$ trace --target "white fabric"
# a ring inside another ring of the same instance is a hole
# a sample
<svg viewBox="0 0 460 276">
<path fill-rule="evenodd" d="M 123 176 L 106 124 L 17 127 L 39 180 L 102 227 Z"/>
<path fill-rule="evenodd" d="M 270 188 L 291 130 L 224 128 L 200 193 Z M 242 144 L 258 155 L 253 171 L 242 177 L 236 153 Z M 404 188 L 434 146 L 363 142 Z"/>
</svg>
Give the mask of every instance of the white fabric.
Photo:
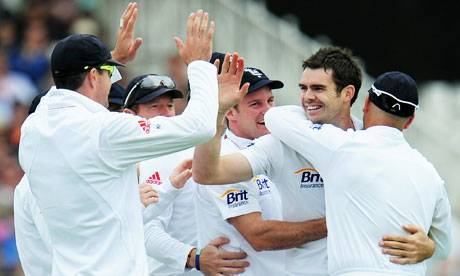
<svg viewBox="0 0 460 276">
<path fill-rule="evenodd" d="M 286 106 L 271 109 L 265 116 L 265 122 L 272 133 L 313 163 L 325 180 L 325 188 L 327 215 L 329 271 L 331 275 L 352 275 L 356 272 L 384 273 L 388 275 L 424 275 L 426 267 L 425 262 L 409 265 L 400 265 L 389 262 L 389 256 L 382 253 L 378 243 L 383 235 L 388 233 L 407 234 L 401 226 L 410 223 L 421 226 L 436 242 L 437 254 L 446 258 L 451 248 L 451 215 L 450 206 L 443 182 L 433 166 L 416 150 L 406 142 L 401 131 L 395 128 L 384 126 L 374 126 L 362 131 L 344 131 L 332 125 L 316 125 L 309 121 L 300 107 Z"/>
<path fill-rule="evenodd" d="M 325 207 L 323 181 L 321 177 L 309 161 L 281 142 L 275 137 L 269 134 L 255 140 L 254 146 L 240 152 L 246 157 L 252 168 L 254 175 L 261 174 L 265 174 L 273 181 L 278 184 L 278 190 L 280 191 L 283 207 L 283 221 L 297 222 L 323 218 L 326 216 Z M 291 275 L 327 275 L 327 257 L 326 238 L 310 242 L 298 247 L 287 250 L 286 271 Z M 362 123 L 354 117 L 353 122 L 356 128 L 362 128 Z"/>
<path fill-rule="evenodd" d="M 140 204 L 142 212 L 143 220 L 144 224 L 150 220 L 154 219 L 167 210 L 175 199 L 181 192 L 184 189 L 179 189 L 175 188 L 169 180 L 169 178 L 167 178 L 162 181 L 164 183 L 158 191 L 161 198 L 157 203 L 151 204 L 145 208 L 142 203 Z"/>
<path fill-rule="evenodd" d="M 278 191 L 274 183 L 269 180 L 265 175 L 258 175 L 249 181 L 226 185 L 197 185 L 197 191 L 195 203 L 196 216 L 198 228 L 198 243 L 199 247 L 203 247 L 216 237 L 225 237 L 229 239 L 231 243 L 221 246 L 221 249 L 228 251 L 245 251 L 248 255 L 247 260 L 250 264 L 241 275 L 284 275 L 285 250 L 264 251 L 256 252 L 238 231 L 237 229 L 227 222 L 228 218 L 235 217 L 255 212 L 262 212 L 262 218 L 265 220 L 282 220 L 281 205 Z M 226 154 L 235 152 L 251 144 L 251 140 L 246 139 L 235 136 L 231 131 L 227 130 L 222 139 L 221 154 Z"/>
<path fill-rule="evenodd" d="M 214 134 L 218 106 L 216 69 L 213 65 L 203 61 L 194 61 L 187 67 L 192 96 L 188 106 L 182 115 L 170 118 L 159 116 L 149 120 L 127 114 L 109 112 L 104 106 L 74 91 L 59 89 L 47 93 L 48 99 L 40 102 L 36 112 L 28 117 L 23 125 L 19 151 L 20 163 L 29 180 L 31 190 L 43 215 L 50 234 L 53 250 L 53 275 L 147 275 L 147 266 L 142 218 L 139 205 L 139 196 L 136 173 L 136 162 L 182 150 L 210 139 Z"/>
<path fill-rule="evenodd" d="M 144 221 L 145 240 L 145 244 L 148 257 L 149 275 L 161 276 L 168 275 L 201 275 L 201 273 L 194 269 L 186 269 L 186 263 L 188 254 L 197 244 L 197 238 L 194 202 L 194 193 L 196 184 L 191 177 L 176 198 L 163 213 L 154 219 Z M 174 168 L 178 165 L 185 159 L 193 157 L 194 147 L 190 149 L 145 161 L 140 163 L 140 183 L 144 182 L 154 186 L 159 193 L 159 203 L 163 202 L 165 195 L 164 187 L 165 185 L 165 180 L 169 178 Z M 156 203 L 149 206 L 155 207 Z"/>
<path fill-rule="evenodd" d="M 49 238 L 49 234 L 44 221 L 43 216 L 30 190 L 29 183 L 26 176 L 23 177 L 15 189 L 14 196 L 14 220 L 16 244 L 24 273 L 26 276 L 43 275 L 51 275 L 52 271 L 52 250 Z"/>
</svg>

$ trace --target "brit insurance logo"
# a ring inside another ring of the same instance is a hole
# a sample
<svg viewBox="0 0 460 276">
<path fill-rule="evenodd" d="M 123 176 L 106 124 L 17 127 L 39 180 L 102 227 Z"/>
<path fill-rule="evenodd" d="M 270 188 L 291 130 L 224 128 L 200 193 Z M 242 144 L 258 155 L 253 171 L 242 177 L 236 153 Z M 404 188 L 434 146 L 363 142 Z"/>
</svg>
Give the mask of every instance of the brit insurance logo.
<svg viewBox="0 0 460 276">
<path fill-rule="evenodd" d="M 246 190 L 230 189 L 223 194 L 218 198 L 225 198 L 227 204 L 229 208 L 235 208 L 239 206 L 246 205 L 249 203 L 248 200 L 248 193 Z"/>
<path fill-rule="evenodd" d="M 323 180 L 317 170 L 316 170 L 312 168 L 305 168 L 295 172 L 296 175 L 297 173 L 300 177 L 300 187 L 301 189 L 310 188 L 323 188 L 324 186 Z"/>
<path fill-rule="evenodd" d="M 258 175 L 259 176 L 254 177 L 253 182 L 257 184 L 259 192 L 259 196 L 262 196 L 267 195 L 271 193 L 270 186 L 271 184 L 267 177 L 262 176 Z"/>
</svg>

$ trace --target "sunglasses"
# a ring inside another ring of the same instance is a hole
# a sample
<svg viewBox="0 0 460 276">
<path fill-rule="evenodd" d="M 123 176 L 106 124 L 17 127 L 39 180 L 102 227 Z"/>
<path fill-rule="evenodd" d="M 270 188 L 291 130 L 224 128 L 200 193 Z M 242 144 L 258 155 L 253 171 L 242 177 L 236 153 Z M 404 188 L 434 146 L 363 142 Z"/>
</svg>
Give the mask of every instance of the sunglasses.
<svg viewBox="0 0 460 276">
<path fill-rule="evenodd" d="M 147 89 L 155 90 L 161 87 L 163 87 L 173 89 L 175 88 L 175 84 L 174 82 L 170 77 L 166 76 L 153 75 L 149 75 L 136 82 L 136 83 L 131 89 L 128 93 L 123 106 L 127 107 L 127 104 L 130 98 L 132 93 L 136 88 Z"/>
<path fill-rule="evenodd" d="M 411 116 L 420 106 L 411 102 L 402 100 L 387 92 L 382 90 L 377 89 L 373 84 L 369 92 L 372 92 L 378 96 L 380 103 L 385 109 L 396 112 L 403 116 Z"/>
<path fill-rule="evenodd" d="M 91 68 L 94 68 L 108 71 L 109 73 L 110 78 L 112 76 L 115 69 L 115 66 L 113 65 L 101 65 L 103 66 L 95 67 L 85 66 L 84 69 L 87 70 Z"/>
</svg>

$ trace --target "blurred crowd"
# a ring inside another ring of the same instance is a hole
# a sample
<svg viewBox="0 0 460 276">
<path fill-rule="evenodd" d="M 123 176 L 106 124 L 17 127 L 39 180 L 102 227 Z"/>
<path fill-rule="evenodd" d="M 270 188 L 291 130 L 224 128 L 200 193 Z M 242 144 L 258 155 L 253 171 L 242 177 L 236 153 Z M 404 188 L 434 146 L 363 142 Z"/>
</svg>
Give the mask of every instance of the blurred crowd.
<svg viewBox="0 0 460 276">
<path fill-rule="evenodd" d="M 22 275 L 15 243 L 13 221 L 13 191 L 23 174 L 19 165 L 17 155 L 21 126 L 28 113 L 30 103 L 35 96 L 50 87 L 52 80 L 50 73 L 50 55 L 55 43 L 60 39 L 72 33 L 88 33 L 103 37 L 100 23 L 93 17 L 92 13 L 97 7 L 98 1 L 76 0 L 16 0 L 0 1 L 0 276 L 7 275 Z"/>
</svg>

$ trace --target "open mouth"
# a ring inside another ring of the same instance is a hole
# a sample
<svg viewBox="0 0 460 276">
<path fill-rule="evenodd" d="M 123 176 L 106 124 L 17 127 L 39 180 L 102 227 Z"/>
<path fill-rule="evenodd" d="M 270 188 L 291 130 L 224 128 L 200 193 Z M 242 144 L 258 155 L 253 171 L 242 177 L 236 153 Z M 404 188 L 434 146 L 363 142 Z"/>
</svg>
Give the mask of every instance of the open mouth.
<svg viewBox="0 0 460 276">
<path fill-rule="evenodd" d="M 257 123 L 257 124 L 265 126 L 265 121 L 263 120 L 255 122 Z"/>
<path fill-rule="evenodd" d="M 308 105 L 307 107 L 306 105 L 306 110 L 309 111 L 313 111 L 321 109 L 323 107 L 320 105 Z"/>
</svg>

